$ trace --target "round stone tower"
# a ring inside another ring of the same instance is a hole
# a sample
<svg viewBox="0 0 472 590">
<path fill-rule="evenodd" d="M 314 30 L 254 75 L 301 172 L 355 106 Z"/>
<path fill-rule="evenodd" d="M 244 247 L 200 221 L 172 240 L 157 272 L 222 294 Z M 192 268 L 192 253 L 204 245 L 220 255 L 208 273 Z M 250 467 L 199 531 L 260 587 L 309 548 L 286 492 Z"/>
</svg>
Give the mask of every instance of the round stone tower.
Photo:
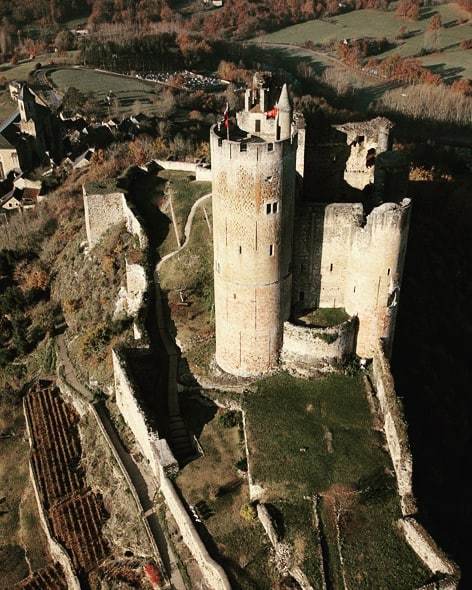
<svg viewBox="0 0 472 590">
<path fill-rule="evenodd" d="M 283 337 L 283 322 L 289 318 L 291 298 L 291 271 L 296 169 L 297 136 L 287 126 L 285 111 L 283 122 L 270 117 L 257 105 L 252 105 L 237 115 L 239 128 L 232 129 L 228 141 L 225 127 L 214 126 L 210 133 L 212 172 L 212 191 L 216 338 L 216 362 L 224 371 L 240 376 L 258 375 L 269 371 L 277 365 Z M 282 102 L 286 110 L 288 94 Z"/>
</svg>

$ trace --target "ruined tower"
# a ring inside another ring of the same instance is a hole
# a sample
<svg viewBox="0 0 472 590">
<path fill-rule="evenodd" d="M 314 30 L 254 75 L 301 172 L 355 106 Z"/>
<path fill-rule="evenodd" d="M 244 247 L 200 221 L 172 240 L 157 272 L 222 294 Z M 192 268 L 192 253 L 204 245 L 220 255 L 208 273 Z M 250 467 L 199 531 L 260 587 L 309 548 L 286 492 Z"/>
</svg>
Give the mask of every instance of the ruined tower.
<svg viewBox="0 0 472 590">
<path fill-rule="evenodd" d="M 292 246 L 296 181 L 297 129 L 292 123 L 292 111 L 286 86 L 282 90 L 275 111 L 269 101 L 270 93 L 260 82 L 255 88 L 246 92 L 245 109 L 237 114 L 237 127 L 231 129 L 229 140 L 224 126 L 214 126 L 210 133 L 213 187 L 214 266 L 216 341 L 216 362 L 226 372 L 241 376 L 259 375 L 276 367 L 283 338 L 283 323 L 290 315 Z"/>
</svg>

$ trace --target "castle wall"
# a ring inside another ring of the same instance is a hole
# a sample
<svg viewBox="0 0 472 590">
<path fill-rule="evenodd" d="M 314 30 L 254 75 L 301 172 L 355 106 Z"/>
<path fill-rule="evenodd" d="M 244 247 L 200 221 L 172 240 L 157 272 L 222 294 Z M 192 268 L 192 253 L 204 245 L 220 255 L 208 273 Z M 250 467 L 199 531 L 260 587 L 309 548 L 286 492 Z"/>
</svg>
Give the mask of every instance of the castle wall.
<svg viewBox="0 0 472 590">
<path fill-rule="evenodd" d="M 256 141 L 243 144 L 219 138 L 212 128 L 211 143 L 213 182 L 213 205 L 216 342 L 216 360 L 220 367 L 230 373 L 245 376 L 263 373 L 276 366 L 282 342 L 283 322 L 288 319 L 290 310 L 292 247 L 295 186 L 295 159 L 297 143 L 289 140 L 271 143 Z"/>
<path fill-rule="evenodd" d="M 124 209 L 125 205 L 125 195 L 121 192 L 117 192 L 105 194 L 87 194 L 85 187 L 83 187 L 83 194 L 85 217 L 87 239 L 90 248 L 92 248 L 97 244 L 104 233 L 111 227 L 126 220 Z"/>
<path fill-rule="evenodd" d="M 216 590 L 231 590 L 231 586 L 225 572 L 221 566 L 213 560 L 209 554 L 196 529 L 171 480 L 162 473 L 160 480 L 161 483 L 160 490 L 172 515 L 177 523 L 182 538 L 198 564 L 209 588 Z"/>
<path fill-rule="evenodd" d="M 350 250 L 349 267 L 345 288 L 344 307 L 349 315 L 357 315 L 359 319 L 359 330 L 357 340 L 357 355 L 372 358 L 377 345 L 378 338 L 386 338 L 386 348 L 389 354 L 393 338 L 408 235 L 411 200 L 405 198 L 400 204 L 386 203 L 374 209 L 367 217 L 365 225 L 354 232 Z"/>
<path fill-rule="evenodd" d="M 138 401 L 133 383 L 127 370 L 126 361 L 118 351 L 112 349 L 112 354 L 115 388 L 116 402 L 123 418 L 133 434 L 144 456 L 147 460 L 156 478 L 160 478 L 159 464 L 166 474 L 176 475 L 178 469 L 178 465 L 169 448 L 166 440 L 159 438 L 159 434 L 149 423 L 145 412 Z"/>
<path fill-rule="evenodd" d="M 317 328 L 293 324 L 285 321 L 284 328 L 283 347 L 281 357 L 283 363 L 287 368 L 294 369 L 303 374 L 309 375 L 312 370 L 330 364 L 343 362 L 354 353 L 357 327 L 357 318 L 352 318 L 339 325 L 327 328 Z"/>
<path fill-rule="evenodd" d="M 379 336 L 386 340 L 386 348 L 389 352 L 393 338 L 409 227 L 410 201 L 405 198 L 400 204 L 386 203 L 376 208 L 365 219 L 361 203 L 302 204 L 296 214 L 297 237 L 294 244 L 293 271 L 294 270 L 292 304 L 299 308 L 344 307 L 349 315 L 359 317 L 359 328 L 356 351 L 361 356 L 372 358 Z"/>
<path fill-rule="evenodd" d="M 396 394 L 393 378 L 388 361 L 385 355 L 381 341 L 379 339 L 373 359 L 373 380 L 384 423 L 384 429 L 389 451 L 396 474 L 402 512 L 405 517 L 416 512 L 416 503 L 413 495 L 412 480 L 413 463 L 408 441 L 407 427 L 403 414 L 403 410 Z"/>
</svg>

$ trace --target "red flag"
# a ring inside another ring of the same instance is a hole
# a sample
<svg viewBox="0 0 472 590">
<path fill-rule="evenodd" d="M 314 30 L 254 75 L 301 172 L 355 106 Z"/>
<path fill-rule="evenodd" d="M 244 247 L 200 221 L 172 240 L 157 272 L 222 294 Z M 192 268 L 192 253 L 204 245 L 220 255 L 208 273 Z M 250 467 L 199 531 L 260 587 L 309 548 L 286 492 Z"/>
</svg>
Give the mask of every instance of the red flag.
<svg viewBox="0 0 472 590">
<path fill-rule="evenodd" d="M 265 114 L 266 118 L 270 119 L 274 119 L 277 117 L 278 113 L 278 109 L 277 107 L 273 107 L 270 111 L 265 112 Z"/>
<path fill-rule="evenodd" d="M 226 107 L 224 113 L 224 125 L 226 129 L 229 129 L 229 105 L 227 102 Z"/>
</svg>

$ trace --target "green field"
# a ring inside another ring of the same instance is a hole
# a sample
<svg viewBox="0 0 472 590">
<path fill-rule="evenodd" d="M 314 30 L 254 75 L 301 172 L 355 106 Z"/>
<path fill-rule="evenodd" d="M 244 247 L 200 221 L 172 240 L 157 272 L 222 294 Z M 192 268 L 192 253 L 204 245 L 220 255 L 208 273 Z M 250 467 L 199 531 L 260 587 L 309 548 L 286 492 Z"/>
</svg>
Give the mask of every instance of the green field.
<svg viewBox="0 0 472 590">
<path fill-rule="evenodd" d="M 84 68 L 73 68 L 64 67 L 48 71 L 48 78 L 59 91 L 63 93 L 70 87 L 75 87 L 85 94 L 94 92 L 100 100 L 104 100 L 111 90 L 118 99 L 120 104 L 120 111 L 125 114 L 133 111 L 135 105 L 139 104 L 139 110 L 144 113 L 151 114 L 155 112 L 156 108 L 154 104 L 156 84 L 129 77 L 121 76 Z"/>
<path fill-rule="evenodd" d="M 325 564 L 333 587 L 343 587 L 339 583 L 341 572 L 334 514 L 339 509 L 340 542 L 344 564 L 344 574 L 348 588 L 405 589 L 417 588 L 426 582 L 430 575 L 398 532 L 396 522 L 401 515 L 395 481 L 389 456 L 384 449 L 382 436 L 374 430 L 362 378 L 335 374 L 313 381 L 297 379 L 284 373 L 260 381 L 257 392 L 247 394 L 245 400 L 246 424 L 251 474 L 264 489 L 264 500 L 273 506 L 286 537 L 295 548 L 295 555 L 302 568 L 318 588 L 320 575 L 318 552 L 320 545 L 314 521 L 313 494 L 319 495 L 319 515 L 322 534 L 327 546 Z"/>
<path fill-rule="evenodd" d="M 441 15 L 443 26 L 440 33 L 438 52 L 421 59 L 423 63 L 446 78 L 459 77 L 472 78 L 472 50 L 464 50 L 460 48 L 461 41 L 472 38 L 472 21 L 461 24 L 460 20 L 467 18 L 467 14 L 453 3 L 422 9 L 420 18 L 417 22 L 398 18 L 393 11 L 384 11 L 369 9 L 354 11 L 329 18 L 314 20 L 285 28 L 276 32 L 258 37 L 255 41 L 266 44 L 286 44 L 301 45 L 307 41 L 322 45 L 335 41 L 367 37 L 388 39 L 394 41 L 401 26 L 405 26 L 411 37 L 401 41 L 398 46 L 378 56 L 382 58 L 394 53 L 404 56 L 418 55 L 424 46 L 424 33 L 433 15 L 437 13 Z M 323 51 L 313 54 L 317 61 L 323 61 Z M 335 54 L 326 53 L 326 62 L 328 66 Z"/>
</svg>

